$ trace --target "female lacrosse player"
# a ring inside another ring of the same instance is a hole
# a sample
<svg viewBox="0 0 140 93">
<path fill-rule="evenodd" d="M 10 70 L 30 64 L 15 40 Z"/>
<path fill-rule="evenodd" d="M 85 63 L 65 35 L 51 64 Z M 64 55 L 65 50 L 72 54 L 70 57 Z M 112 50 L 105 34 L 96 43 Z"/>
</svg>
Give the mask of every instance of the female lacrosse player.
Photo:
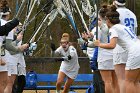
<svg viewBox="0 0 140 93">
<path fill-rule="evenodd" d="M 4 47 L 8 50 L 4 50 L 5 52 L 5 56 L 3 57 L 6 62 L 7 66 L 6 64 L 8 71 L 9 78 L 8 76 L 6 79 L 8 78 L 8 83 L 4 91 L 4 93 L 11 93 L 13 84 L 17 73 L 17 58 L 12 56 L 9 51 L 19 52 L 24 51 L 24 48 L 25 50 L 28 46 L 29 45 L 25 44 L 21 46 L 17 47 L 15 45 L 14 46 L 12 42 L 13 40 L 13 36 L 14 34 L 13 33 L 15 32 L 11 31 L 8 35 L 3 37 L 3 40 L 6 42 L 4 43 L 6 47 Z M 5 1 L 5 2 L 1 4 L 4 4 L 0 7 L 1 9 L 1 11 L 3 15 L 2 14 L 2 19 L 6 21 L 5 22 L 9 20 L 11 12 L 10 8 L 7 6 L 6 1 L 6 0 Z"/>
<path fill-rule="evenodd" d="M 1 50 L 0 52 L 0 64 L 1 62 L 0 67 L 0 93 L 4 93 L 4 90 L 7 84 L 7 75 L 8 77 L 7 65 L 2 56 L 1 55 Z M 4 39 L 1 35 L 0 38 L 0 51 L 4 40 Z M 1 25 L 4 25 L 6 22 L 7 21 L 1 20 Z M 2 65 L 2 63 L 3 63 L 3 64 Z"/>
<path fill-rule="evenodd" d="M 119 93 L 119 89 L 116 75 L 114 68 L 113 61 L 113 51 L 112 49 L 108 49 L 100 48 L 99 46 L 98 57 L 98 69 L 99 69 L 104 82 L 105 82 L 105 93 Z M 98 35 L 99 40 L 103 43 L 108 43 L 110 42 L 108 34 L 108 28 L 105 22 L 105 18 L 106 14 L 108 11 L 107 7 L 109 7 L 105 4 L 104 3 L 102 7 L 99 11 L 99 16 L 98 21 L 100 29 L 98 32 L 99 36 Z"/>
<path fill-rule="evenodd" d="M 114 49 L 116 46 L 116 44 L 120 45 L 123 49 L 128 51 L 128 56 L 125 69 L 125 79 L 126 93 L 139 93 L 135 91 L 137 90 L 136 84 L 138 79 L 138 78 L 140 74 L 140 51 L 139 46 L 140 48 L 140 42 L 137 38 L 133 31 L 130 30 L 130 29 L 123 25 L 119 24 L 120 22 L 119 17 L 119 13 L 116 11 L 116 7 L 115 6 L 111 6 L 109 9 L 111 10 L 107 12 L 106 17 L 106 24 L 108 25 L 109 29 L 110 39 L 110 43 L 106 44 L 104 43 L 100 43 L 100 41 L 98 41 L 98 40 L 94 42 L 95 45 L 101 47 L 101 48 L 110 49 Z"/>
<path fill-rule="evenodd" d="M 98 69 L 99 69 L 103 80 L 105 84 L 105 93 L 119 93 L 119 87 L 118 89 L 117 79 L 114 68 L 113 61 L 113 50 L 111 49 L 104 49 L 99 47 L 98 52 Z M 99 26 L 98 31 L 98 39 L 103 43 L 108 43 L 110 42 L 108 36 L 108 28 L 105 22 L 105 17 L 108 10 L 107 7 L 109 7 L 105 4 L 104 3 L 99 11 L 99 15 L 98 22 Z M 96 37 L 95 33 L 93 33 L 94 37 Z M 95 30 L 94 32 L 96 32 L 96 29 L 97 28 L 92 29 Z"/>
<path fill-rule="evenodd" d="M 78 61 L 78 56 L 75 48 L 69 44 L 69 38 L 67 37 L 62 37 L 60 43 L 60 47 L 56 49 L 55 54 L 57 56 L 62 56 L 62 58 L 55 59 L 58 61 L 62 61 L 58 75 L 58 77 L 56 85 L 56 93 L 60 93 L 61 87 L 61 85 L 65 78 L 67 77 L 67 79 L 65 83 L 64 88 L 62 93 L 68 93 L 70 87 L 74 81 L 74 80 L 76 77 L 78 73 L 79 67 L 80 67 Z"/>
<path fill-rule="evenodd" d="M 115 71 L 117 75 L 119 85 L 120 89 L 120 93 L 125 93 L 125 74 L 122 73 L 125 73 L 125 65 L 127 61 L 127 58 L 128 54 L 126 50 L 125 50 L 117 44 L 117 45 L 113 51 L 114 55 L 113 53 L 113 58 L 115 69 Z M 114 4 L 117 8 L 116 12 L 117 11 L 120 15 L 119 17 L 120 21 L 120 24 L 124 25 L 128 27 L 133 31 L 134 31 L 135 34 L 137 34 L 137 20 L 135 14 L 131 11 L 125 7 L 126 0 L 114 0 L 113 4 L 114 2 Z"/>
</svg>

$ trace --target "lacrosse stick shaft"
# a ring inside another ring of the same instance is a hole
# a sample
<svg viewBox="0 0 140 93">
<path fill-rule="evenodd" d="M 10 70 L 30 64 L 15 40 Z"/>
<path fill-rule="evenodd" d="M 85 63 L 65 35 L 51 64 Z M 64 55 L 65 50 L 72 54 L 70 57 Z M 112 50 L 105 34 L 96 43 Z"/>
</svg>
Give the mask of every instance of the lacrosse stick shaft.
<svg viewBox="0 0 140 93">
<path fill-rule="evenodd" d="M 96 12 L 97 16 L 96 29 L 96 40 L 98 40 L 98 18 L 99 14 L 98 16 L 99 4 L 99 0 L 96 0 L 97 10 Z"/>
<path fill-rule="evenodd" d="M 76 1 L 74 0 L 73 0 L 77 10 L 81 18 L 83 24 L 87 32 L 89 33 L 89 31 L 84 19 L 81 13 Z"/>
<path fill-rule="evenodd" d="M 19 15 L 21 10 L 22 10 L 23 7 L 25 2 L 26 2 L 26 0 L 22 0 L 20 7 L 18 10 L 17 14 L 16 14 L 15 18 L 18 18 Z"/>
<path fill-rule="evenodd" d="M 63 9 L 62 10 L 65 14 L 69 20 L 70 23 L 72 27 L 73 27 L 77 34 L 79 38 L 82 38 L 80 33 L 72 17 Z"/>
<path fill-rule="evenodd" d="M 36 41 L 37 44 L 45 32 L 47 30 L 48 26 L 46 26 L 45 29 L 44 28 L 40 35 L 38 39 Z"/>
<path fill-rule="evenodd" d="M 44 18 L 43 22 L 42 22 L 37 30 L 29 42 L 30 43 L 31 43 L 38 33 L 45 22 L 49 16 L 49 14 Z"/>
<path fill-rule="evenodd" d="M 19 6 L 19 0 L 16 0 L 16 14 L 18 12 Z"/>
<path fill-rule="evenodd" d="M 39 14 L 43 11 L 45 7 L 49 6 L 51 3 L 52 2 L 49 2 L 47 3 L 38 11 L 39 12 L 35 14 L 26 24 L 27 27 Z M 47 12 L 49 13 L 51 9 Z M 50 7 L 53 8 L 53 7 L 54 6 Z"/>
</svg>

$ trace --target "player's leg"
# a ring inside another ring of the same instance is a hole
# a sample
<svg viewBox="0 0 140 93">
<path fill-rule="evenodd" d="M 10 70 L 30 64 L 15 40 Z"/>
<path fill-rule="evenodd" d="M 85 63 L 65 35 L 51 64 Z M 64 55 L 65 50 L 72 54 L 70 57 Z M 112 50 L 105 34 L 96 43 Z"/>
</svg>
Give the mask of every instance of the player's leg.
<svg viewBox="0 0 140 93">
<path fill-rule="evenodd" d="M 105 93 L 113 93 L 113 87 L 112 82 L 113 84 L 112 74 L 112 70 L 100 70 L 101 75 L 103 80 L 105 84 Z"/>
<path fill-rule="evenodd" d="M 60 71 L 58 72 L 58 76 L 56 84 L 56 93 L 60 93 L 61 87 L 62 82 L 63 83 L 65 77 L 66 77 L 65 73 L 64 73 Z"/>
<path fill-rule="evenodd" d="M 6 87 L 4 91 L 4 93 L 11 93 L 12 92 L 12 88 L 15 80 L 16 79 L 16 75 L 10 75 L 12 76 L 8 76 L 8 82 Z"/>
<path fill-rule="evenodd" d="M 136 89 L 137 93 L 140 93 L 140 71 L 139 73 L 136 81 L 136 85 L 137 89 L 136 87 L 137 91 Z"/>
<path fill-rule="evenodd" d="M 9 65 L 8 68 L 8 82 L 6 87 L 4 91 L 4 93 L 11 93 L 12 91 L 12 87 L 13 89 L 14 82 L 16 78 L 17 72 L 17 66 L 15 65 Z"/>
<path fill-rule="evenodd" d="M 120 92 L 121 93 L 125 93 L 125 73 L 124 75 L 125 71 L 125 64 L 118 64 L 116 65 L 115 66 L 115 70 L 118 81 Z"/>
<path fill-rule="evenodd" d="M 7 84 L 7 81 L 8 75 L 7 71 L 2 71 L 4 72 L 0 72 L 0 93 L 4 93 L 4 90 Z"/>
<path fill-rule="evenodd" d="M 136 69 L 134 70 L 126 70 L 125 73 L 125 83 L 126 89 L 126 93 L 137 93 L 136 90 L 137 90 L 136 83 L 137 78 L 140 71 L 140 69 Z"/>
<path fill-rule="evenodd" d="M 120 90 L 118 82 L 117 76 L 115 72 L 116 71 L 112 71 L 113 84 L 114 92 L 115 93 L 120 93 Z"/>
<path fill-rule="evenodd" d="M 68 77 L 68 78 L 65 83 L 64 88 L 62 93 L 68 93 L 70 88 L 70 87 L 74 81 L 74 79 L 72 79 Z"/>
</svg>

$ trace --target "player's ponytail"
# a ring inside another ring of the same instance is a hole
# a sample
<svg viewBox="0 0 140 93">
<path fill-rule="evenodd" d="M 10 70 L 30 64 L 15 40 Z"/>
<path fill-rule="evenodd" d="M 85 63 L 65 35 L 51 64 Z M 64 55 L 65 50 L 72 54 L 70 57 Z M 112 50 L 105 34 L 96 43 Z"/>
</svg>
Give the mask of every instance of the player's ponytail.
<svg viewBox="0 0 140 93">
<path fill-rule="evenodd" d="M 103 18 L 105 18 L 106 14 L 108 11 L 108 5 L 107 4 L 103 4 L 101 7 L 101 9 L 99 11 L 99 15 Z"/>
<path fill-rule="evenodd" d="M 116 12 L 117 8 L 115 5 L 111 5 L 110 7 L 110 11 L 115 12 Z"/>
</svg>

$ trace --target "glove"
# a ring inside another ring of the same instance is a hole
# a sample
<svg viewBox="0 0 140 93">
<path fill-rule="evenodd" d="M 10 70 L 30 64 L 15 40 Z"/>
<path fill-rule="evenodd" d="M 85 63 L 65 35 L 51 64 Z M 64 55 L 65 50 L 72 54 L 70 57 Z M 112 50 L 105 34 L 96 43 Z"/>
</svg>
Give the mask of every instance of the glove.
<svg viewBox="0 0 140 93">
<path fill-rule="evenodd" d="M 57 62 L 58 61 L 64 61 L 64 58 L 55 58 L 54 60 Z"/>
<path fill-rule="evenodd" d="M 55 57 L 55 61 L 68 61 L 68 63 L 70 59 L 71 61 L 72 57 L 70 55 L 66 57 L 56 58 Z"/>
<path fill-rule="evenodd" d="M 69 60 L 73 59 L 72 58 L 69 54 L 68 59 Z"/>
<path fill-rule="evenodd" d="M 83 50 L 87 50 L 87 46 L 85 44 L 81 44 L 83 45 L 80 45 L 82 51 Z"/>
<path fill-rule="evenodd" d="M 30 50 L 31 51 L 32 50 L 36 50 L 37 46 L 36 42 L 32 42 L 34 43 L 30 43 L 29 51 Z"/>
<path fill-rule="evenodd" d="M 55 52 L 56 48 L 54 42 L 53 44 L 52 42 L 50 46 L 53 52 L 54 50 Z"/>
</svg>

